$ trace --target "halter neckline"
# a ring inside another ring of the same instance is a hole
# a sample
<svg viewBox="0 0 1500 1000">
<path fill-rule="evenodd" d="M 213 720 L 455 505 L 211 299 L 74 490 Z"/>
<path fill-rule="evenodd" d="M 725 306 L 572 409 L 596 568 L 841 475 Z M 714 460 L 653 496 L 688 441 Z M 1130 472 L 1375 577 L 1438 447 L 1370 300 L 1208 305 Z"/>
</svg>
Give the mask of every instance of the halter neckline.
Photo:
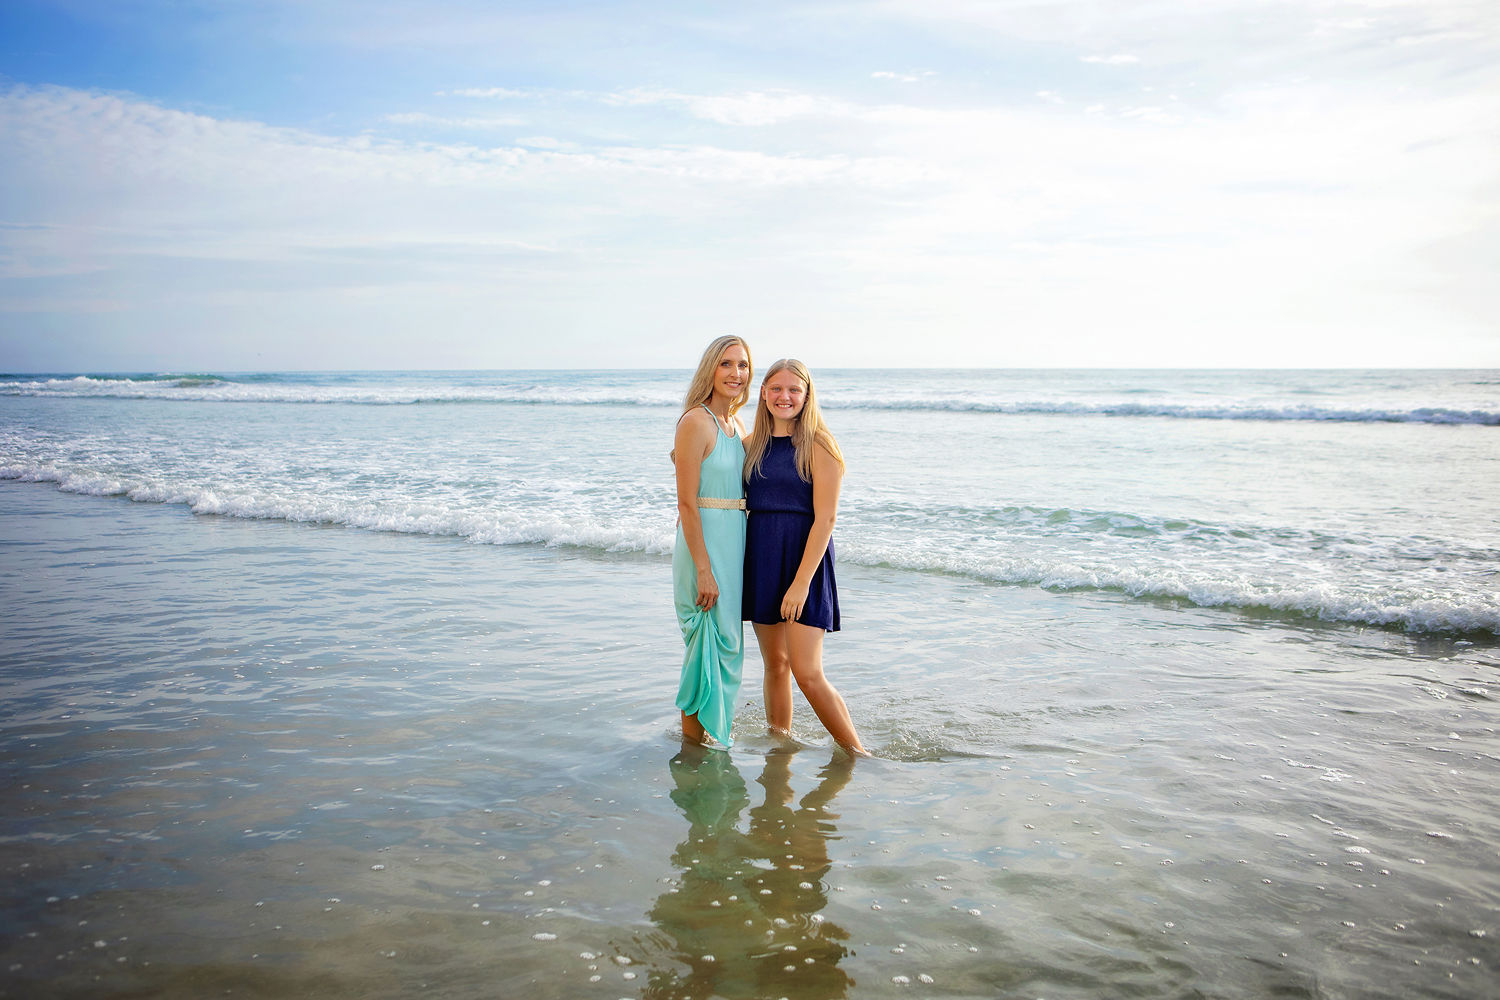
<svg viewBox="0 0 1500 1000">
<path fill-rule="evenodd" d="M 701 403 L 700 406 L 709 412 L 714 421 L 719 433 L 732 440 L 739 438 L 739 433 L 732 434 L 725 431 L 723 425 L 706 403 Z M 733 417 L 731 414 L 730 419 L 733 425 Z M 738 427 L 735 425 L 737 431 Z"/>
</svg>

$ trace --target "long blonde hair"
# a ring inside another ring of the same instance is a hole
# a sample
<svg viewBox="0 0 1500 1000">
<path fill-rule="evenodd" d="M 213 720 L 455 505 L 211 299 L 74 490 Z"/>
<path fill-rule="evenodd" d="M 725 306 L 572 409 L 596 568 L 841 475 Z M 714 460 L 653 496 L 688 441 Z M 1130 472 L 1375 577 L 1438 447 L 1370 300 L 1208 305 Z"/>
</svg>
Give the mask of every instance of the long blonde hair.
<svg viewBox="0 0 1500 1000">
<path fill-rule="evenodd" d="M 753 361 L 749 345 L 743 338 L 733 335 L 726 335 L 715 339 L 706 349 L 701 358 L 685 396 L 682 411 L 683 415 L 712 399 L 714 388 L 714 376 L 719 363 L 730 346 L 738 345 L 745 351 L 748 369 L 741 393 L 730 402 L 729 413 L 731 417 L 748 402 L 750 381 L 753 376 Z M 668 455 L 675 465 L 675 447 Z"/>
<path fill-rule="evenodd" d="M 729 412 L 732 417 L 748 401 L 750 380 L 753 376 L 753 362 L 749 345 L 742 337 L 727 335 L 715 339 L 704 352 L 686 393 L 682 412 L 685 413 L 708 402 L 713 396 L 715 371 L 724 353 L 731 346 L 738 345 L 745 351 L 749 368 L 742 391 L 730 404 Z"/>
<path fill-rule="evenodd" d="M 777 372 L 789 371 L 804 384 L 806 392 L 803 408 L 794 422 L 791 438 L 795 448 L 795 460 L 799 474 L 804 481 L 811 482 L 814 448 L 821 445 L 842 467 L 848 468 L 836 441 L 825 425 L 816 397 L 811 373 L 803 363 L 794 359 L 781 359 L 771 365 L 762 380 L 754 427 L 745 442 L 745 479 L 759 471 L 776 424 L 764 397 L 764 386 Z"/>
</svg>

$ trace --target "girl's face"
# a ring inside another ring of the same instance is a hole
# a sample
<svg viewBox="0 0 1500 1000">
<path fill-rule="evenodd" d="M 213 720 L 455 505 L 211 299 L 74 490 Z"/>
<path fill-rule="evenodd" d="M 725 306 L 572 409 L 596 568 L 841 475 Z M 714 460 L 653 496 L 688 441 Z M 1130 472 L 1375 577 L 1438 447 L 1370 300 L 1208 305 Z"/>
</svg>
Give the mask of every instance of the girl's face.
<svg viewBox="0 0 1500 1000">
<path fill-rule="evenodd" d="M 806 385 L 789 369 L 782 369 L 768 378 L 761 388 L 761 397 L 771 415 L 779 421 L 793 421 L 799 416 L 806 402 Z"/>
<path fill-rule="evenodd" d="M 722 353 L 714 378 L 714 389 L 716 393 L 732 400 L 740 395 L 750 375 L 750 362 L 746 351 L 740 344 L 732 344 Z"/>
</svg>

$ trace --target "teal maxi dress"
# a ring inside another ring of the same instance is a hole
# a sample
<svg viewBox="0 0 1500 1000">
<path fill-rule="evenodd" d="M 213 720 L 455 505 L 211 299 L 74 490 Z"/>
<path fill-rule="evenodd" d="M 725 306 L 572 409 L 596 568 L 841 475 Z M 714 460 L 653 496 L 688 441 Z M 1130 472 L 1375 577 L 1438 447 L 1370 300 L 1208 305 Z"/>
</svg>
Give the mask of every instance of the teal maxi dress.
<svg viewBox="0 0 1500 1000">
<path fill-rule="evenodd" d="M 697 607 L 697 571 L 679 523 L 673 553 L 673 584 L 676 611 L 686 647 L 676 705 L 684 714 L 695 715 L 706 731 L 723 746 L 732 746 L 730 733 L 743 664 L 743 625 L 741 613 L 746 526 L 746 514 L 740 509 L 699 508 L 707 554 L 720 591 L 717 603 L 707 612 Z M 699 496 L 732 500 L 742 500 L 744 449 L 740 436 L 728 436 L 719 425 L 715 447 L 700 466 Z"/>
</svg>

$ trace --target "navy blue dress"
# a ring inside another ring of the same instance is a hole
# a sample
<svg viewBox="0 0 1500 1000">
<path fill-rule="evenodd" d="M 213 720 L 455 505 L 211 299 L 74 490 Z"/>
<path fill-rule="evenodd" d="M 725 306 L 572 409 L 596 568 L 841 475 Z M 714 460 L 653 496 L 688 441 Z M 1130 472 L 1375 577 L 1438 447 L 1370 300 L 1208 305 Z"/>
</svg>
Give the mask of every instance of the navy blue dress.
<svg viewBox="0 0 1500 1000">
<path fill-rule="evenodd" d="M 742 598 L 743 618 L 761 624 L 781 624 L 781 603 L 802 562 L 814 518 L 813 483 L 802 479 L 796 467 L 795 448 L 790 437 L 772 437 L 758 471 L 753 473 L 744 488 L 748 513 Z M 832 631 L 840 631 L 840 617 L 834 570 L 834 549 L 831 541 L 812 579 L 799 623 Z"/>
</svg>

